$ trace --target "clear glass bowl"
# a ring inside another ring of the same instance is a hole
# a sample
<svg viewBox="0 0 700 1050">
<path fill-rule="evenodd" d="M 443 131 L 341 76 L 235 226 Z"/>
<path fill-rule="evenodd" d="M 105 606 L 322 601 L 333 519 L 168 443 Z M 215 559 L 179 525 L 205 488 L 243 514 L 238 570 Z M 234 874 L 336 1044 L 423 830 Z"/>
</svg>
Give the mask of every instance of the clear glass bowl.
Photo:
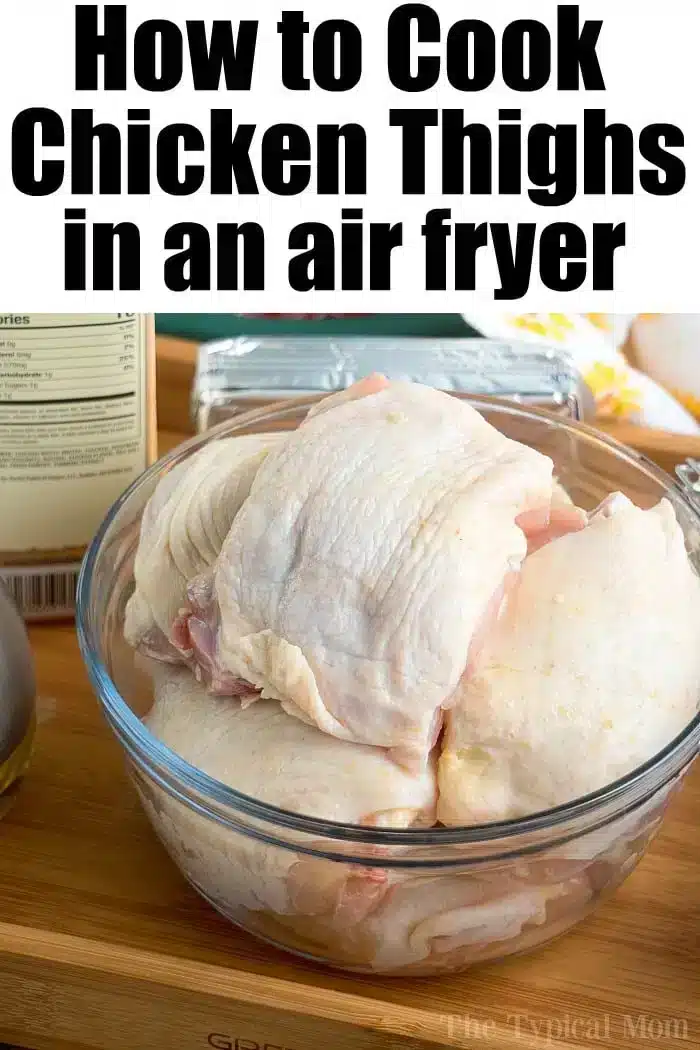
<svg viewBox="0 0 700 1050">
<path fill-rule="evenodd" d="M 398 831 L 334 824 L 277 809 L 209 778 L 159 742 L 142 723 L 153 702 L 152 682 L 121 635 L 124 609 L 133 587 L 133 563 L 143 509 L 161 477 L 207 443 L 236 434 L 293 429 L 316 398 L 247 413 L 185 444 L 150 469 L 114 506 L 87 554 L 79 584 L 77 622 L 82 654 L 107 720 L 124 749 L 130 771 L 152 825 L 180 870 L 201 895 L 236 925 L 282 948 L 327 965 L 358 972 L 398 975 L 430 975 L 455 972 L 473 964 L 533 949 L 561 934 L 580 921 L 633 870 L 662 823 L 667 805 L 699 752 L 700 716 L 652 761 L 598 793 L 526 819 L 476 827 Z M 673 480 L 641 457 L 584 426 L 508 403 L 468 398 L 498 429 L 552 457 L 557 475 L 579 505 L 591 510 L 611 491 L 623 491 L 640 506 L 651 507 L 665 496 L 674 503 L 692 555 L 700 565 L 700 515 Z M 292 876 L 341 889 L 326 909 L 290 888 Z"/>
</svg>

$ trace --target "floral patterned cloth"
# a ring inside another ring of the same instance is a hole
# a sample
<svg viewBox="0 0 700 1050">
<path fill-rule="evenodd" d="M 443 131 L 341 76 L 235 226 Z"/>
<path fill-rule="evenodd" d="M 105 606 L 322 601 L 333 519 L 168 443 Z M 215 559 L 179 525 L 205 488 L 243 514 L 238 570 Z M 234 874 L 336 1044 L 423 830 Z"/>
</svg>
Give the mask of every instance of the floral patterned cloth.
<svg viewBox="0 0 700 1050">
<path fill-rule="evenodd" d="M 536 343 L 563 347 L 572 355 L 593 395 L 598 420 L 622 420 L 689 435 L 700 435 L 700 315 L 516 314 L 484 313 L 464 315 L 466 321 L 485 336 L 496 338 L 517 338 Z"/>
</svg>

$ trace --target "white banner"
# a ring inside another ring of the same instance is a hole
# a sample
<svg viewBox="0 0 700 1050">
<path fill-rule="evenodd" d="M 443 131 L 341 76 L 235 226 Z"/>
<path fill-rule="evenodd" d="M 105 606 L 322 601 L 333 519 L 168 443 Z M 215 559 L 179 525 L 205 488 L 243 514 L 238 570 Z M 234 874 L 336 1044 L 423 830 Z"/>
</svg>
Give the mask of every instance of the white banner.
<svg viewBox="0 0 700 1050">
<path fill-rule="evenodd" d="M 698 308 L 696 247 L 700 193 L 698 5 L 687 0 L 588 0 L 575 6 L 548 0 L 435 0 L 430 4 L 309 0 L 304 4 L 219 0 L 138 0 L 120 5 L 76 5 L 66 0 L 26 0 L 3 6 L 0 75 L 0 199 L 3 205 L 0 268 L 3 300 L 15 310 L 305 312 L 459 311 L 516 306 L 519 311 L 688 312 Z"/>
</svg>

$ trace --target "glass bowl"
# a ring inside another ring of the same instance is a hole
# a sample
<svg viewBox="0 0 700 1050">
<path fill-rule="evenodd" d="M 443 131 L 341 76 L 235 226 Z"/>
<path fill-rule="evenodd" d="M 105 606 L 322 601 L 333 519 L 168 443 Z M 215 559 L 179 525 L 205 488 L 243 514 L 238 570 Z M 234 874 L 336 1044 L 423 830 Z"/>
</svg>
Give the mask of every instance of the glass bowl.
<svg viewBox="0 0 700 1050">
<path fill-rule="evenodd" d="M 205 775 L 160 743 L 143 724 L 153 702 L 152 678 L 122 637 L 123 610 L 133 588 L 133 564 L 142 513 L 160 478 L 207 443 L 234 435 L 296 428 L 317 397 L 248 412 L 179 447 L 144 474 L 113 507 L 86 556 L 78 589 L 77 626 L 83 657 L 106 718 L 125 753 L 129 769 L 149 819 L 177 866 L 197 891 L 234 924 L 281 948 L 338 969 L 388 975 L 431 975 L 456 972 L 474 964 L 530 950 L 559 936 L 586 916 L 631 873 L 660 827 L 668 804 L 699 752 L 700 715 L 653 760 L 600 792 L 526 819 L 474 827 L 399 831 L 330 823 L 267 805 Z M 472 397 L 466 399 L 507 435 L 535 447 L 553 459 L 557 476 L 580 507 L 593 510 L 610 491 L 622 491 L 645 509 L 666 496 L 674 504 L 692 556 L 700 565 L 700 514 L 672 479 L 640 456 L 583 425 L 509 403 Z M 300 873 L 316 886 L 334 886 L 326 907 L 318 907 L 318 895 L 290 891 Z"/>
</svg>

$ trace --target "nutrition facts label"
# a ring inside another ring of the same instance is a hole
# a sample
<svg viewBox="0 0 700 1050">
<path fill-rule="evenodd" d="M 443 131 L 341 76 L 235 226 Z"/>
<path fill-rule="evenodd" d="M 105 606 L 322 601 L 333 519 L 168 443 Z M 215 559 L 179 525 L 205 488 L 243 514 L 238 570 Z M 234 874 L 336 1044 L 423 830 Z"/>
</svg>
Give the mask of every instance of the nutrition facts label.
<svg viewBox="0 0 700 1050">
<path fill-rule="evenodd" d="M 0 314 L 0 478 L 3 512 L 0 516 L 0 552 L 22 549 L 57 549 L 80 546 L 90 539 L 111 503 L 147 465 L 147 316 L 139 314 L 86 315 L 32 315 Z M 52 519 L 39 526 L 35 517 L 41 506 L 51 506 Z"/>
<path fill-rule="evenodd" d="M 57 444 L 72 445 L 85 441 L 100 443 L 108 436 L 139 440 L 143 424 L 140 391 L 143 380 L 139 316 L 125 316 L 109 320 L 58 318 L 56 324 L 0 327 L 0 432 L 6 461 L 12 444 L 19 441 L 25 449 L 29 438 L 33 446 L 48 445 L 56 451 Z M 12 426 L 21 429 L 13 441 Z M 33 434 L 28 434 L 27 427 L 37 427 Z"/>
</svg>

